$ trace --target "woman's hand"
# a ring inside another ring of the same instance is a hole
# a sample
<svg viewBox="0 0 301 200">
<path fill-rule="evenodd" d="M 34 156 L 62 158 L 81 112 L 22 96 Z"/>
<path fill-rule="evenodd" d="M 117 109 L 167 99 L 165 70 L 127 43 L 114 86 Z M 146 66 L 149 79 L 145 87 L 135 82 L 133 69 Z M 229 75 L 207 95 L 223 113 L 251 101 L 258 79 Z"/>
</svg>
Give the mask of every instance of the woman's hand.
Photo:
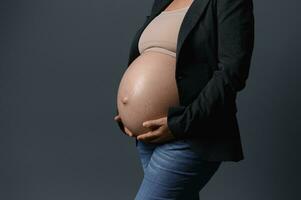
<svg viewBox="0 0 301 200">
<path fill-rule="evenodd" d="M 152 131 L 147 132 L 137 136 L 137 139 L 141 141 L 154 143 L 158 143 L 165 142 L 170 140 L 175 139 L 174 135 L 171 133 L 168 127 L 167 122 L 167 117 L 163 117 L 163 118 L 156 119 L 143 122 L 143 126 L 146 127 L 150 128 Z"/>
<path fill-rule="evenodd" d="M 128 130 L 126 126 L 124 126 L 124 129 L 127 135 L 131 137 L 136 137 L 129 129 Z M 115 116 L 114 119 L 114 120 L 119 121 L 121 121 L 121 118 L 119 114 Z"/>
</svg>

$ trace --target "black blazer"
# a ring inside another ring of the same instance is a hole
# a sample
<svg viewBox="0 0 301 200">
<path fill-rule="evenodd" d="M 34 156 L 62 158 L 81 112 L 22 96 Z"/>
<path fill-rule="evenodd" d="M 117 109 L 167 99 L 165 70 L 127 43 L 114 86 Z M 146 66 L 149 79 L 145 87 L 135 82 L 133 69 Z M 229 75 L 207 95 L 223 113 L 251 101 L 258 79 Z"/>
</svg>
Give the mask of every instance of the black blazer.
<svg viewBox="0 0 301 200">
<path fill-rule="evenodd" d="M 254 43 L 254 27 L 253 4 L 253 0 L 194 0 L 187 12 L 180 27 L 177 44 L 176 70 L 175 75 L 178 89 L 180 105 L 169 107 L 167 118 L 169 128 L 176 138 L 186 139 L 191 144 L 191 148 L 202 155 L 205 160 L 212 161 L 238 161 L 244 158 L 240 137 L 240 133 L 236 116 L 237 111 L 236 102 L 237 91 L 238 92 L 245 88 L 250 66 Z M 139 28 L 133 39 L 129 54 L 128 63 L 128 67 L 134 59 L 140 55 L 138 49 L 138 40 L 144 29 L 152 20 L 172 2 L 172 0 L 154 0 L 151 11 L 143 25 Z M 122 122 L 117 123 L 121 129 L 125 134 Z"/>
</svg>

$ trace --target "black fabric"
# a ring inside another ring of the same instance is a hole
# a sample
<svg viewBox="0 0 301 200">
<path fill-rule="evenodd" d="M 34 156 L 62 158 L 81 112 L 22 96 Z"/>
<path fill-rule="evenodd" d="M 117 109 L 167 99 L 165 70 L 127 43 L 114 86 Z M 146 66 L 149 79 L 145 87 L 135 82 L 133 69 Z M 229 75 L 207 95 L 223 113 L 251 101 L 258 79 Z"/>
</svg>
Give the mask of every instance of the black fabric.
<svg viewBox="0 0 301 200">
<path fill-rule="evenodd" d="M 215 161 L 238 161 L 244 159 L 236 116 L 236 94 L 245 88 L 249 72 L 254 43 L 254 27 L 253 4 L 253 0 L 195 0 L 188 10 L 181 26 L 178 38 L 177 58 L 176 67 L 176 79 L 179 92 L 180 106 L 169 106 L 167 117 L 169 128 L 176 138 L 189 138 L 194 149 L 203 155 L 205 159 Z M 143 25 L 137 32 L 133 40 L 130 51 L 128 65 L 139 55 L 137 47 L 138 40 L 142 32 L 151 20 L 155 17 L 173 1 L 171 0 L 155 0 L 150 14 Z"/>
</svg>

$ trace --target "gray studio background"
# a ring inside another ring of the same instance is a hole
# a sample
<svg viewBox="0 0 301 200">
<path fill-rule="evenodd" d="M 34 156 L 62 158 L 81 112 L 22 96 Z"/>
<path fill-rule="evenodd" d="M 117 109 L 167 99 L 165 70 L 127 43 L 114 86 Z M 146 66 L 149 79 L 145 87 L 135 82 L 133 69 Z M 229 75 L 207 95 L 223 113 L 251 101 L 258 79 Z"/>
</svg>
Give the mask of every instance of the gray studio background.
<svg viewBox="0 0 301 200">
<path fill-rule="evenodd" d="M 134 139 L 121 133 L 114 120 L 116 98 L 118 85 L 126 66 L 131 39 L 150 11 L 152 0 L 143 1 L 133 0 L 121 1 L 79 0 L 0 0 L 0 200 L 132 200 L 138 190 L 143 174 Z M 300 104 L 301 100 L 300 87 L 301 60 L 300 51 L 300 0 L 268 0 L 264 1 L 254 0 L 256 26 L 254 55 L 247 86 L 238 96 L 238 117 L 244 151 L 245 159 L 238 163 L 230 162 L 224 163 L 209 183 L 200 193 L 201 199 L 212 200 L 269 200 L 300 199 L 300 192 L 296 190 L 300 185 L 300 125 L 301 119 Z"/>
</svg>

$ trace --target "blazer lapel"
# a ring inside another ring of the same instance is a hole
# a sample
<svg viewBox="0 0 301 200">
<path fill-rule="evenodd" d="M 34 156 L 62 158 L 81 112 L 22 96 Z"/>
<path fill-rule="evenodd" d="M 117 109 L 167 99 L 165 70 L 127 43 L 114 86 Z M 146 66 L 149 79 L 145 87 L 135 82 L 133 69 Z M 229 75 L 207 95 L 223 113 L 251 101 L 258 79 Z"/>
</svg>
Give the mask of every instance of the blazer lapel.
<svg viewBox="0 0 301 200">
<path fill-rule="evenodd" d="M 176 64 L 178 61 L 178 59 L 181 48 L 186 38 L 198 20 L 202 15 L 206 7 L 206 6 L 210 0 L 194 0 L 189 8 L 186 13 L 184 17 L 181 25 L 179 31 L 177 45 L 177 50 L 176 54 L 177 54 L 176 60 L 177 58 Z M 138 44 L 139 39 L 143 31 L 149 23 L 165 9 L 173 0 L 160 0 L 160 3 L 158 3 L 151 15 L 149 17 L 136 34 L 131 48 L 128 63 L 128 65 L 139 55 Z"/>
<path fill-rule="evenodd" d="M 187 11 L 186 15 L 184 17 L 179 31 L 177 45 L 177 55 L 179 55 L 183 44 L 188 35 L 204 12 L 207 5 L 210 0 L 194 0 L 191 5 L 191 6 Z M 179 58 L 179 56 L 176 57 Z"/>
</svg>

